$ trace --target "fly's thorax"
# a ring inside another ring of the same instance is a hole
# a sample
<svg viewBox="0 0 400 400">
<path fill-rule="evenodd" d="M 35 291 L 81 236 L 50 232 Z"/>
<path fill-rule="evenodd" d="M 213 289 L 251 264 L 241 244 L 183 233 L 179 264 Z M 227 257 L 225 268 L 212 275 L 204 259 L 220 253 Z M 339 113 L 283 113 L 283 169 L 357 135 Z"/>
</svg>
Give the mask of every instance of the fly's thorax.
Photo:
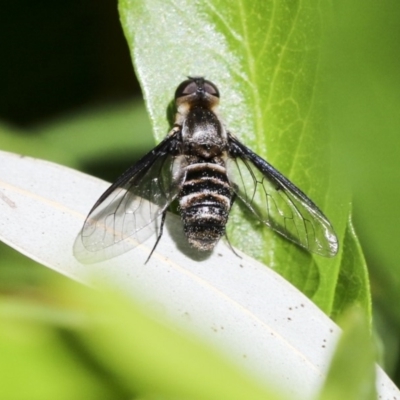
<svg viewBox="0 0 400 400">
<path fill-rule="evenodd" d="M 187 114 L 187 116 L 182 125 L 182 131 L 183 153 L 190 155 L 196 155 L 208 159 L 221 155 L 226 150 L 227 144 L 227 133 L 222 123 L 216 113 L 210 109 L 203 107 L 193 107 Z"/>
</svg>

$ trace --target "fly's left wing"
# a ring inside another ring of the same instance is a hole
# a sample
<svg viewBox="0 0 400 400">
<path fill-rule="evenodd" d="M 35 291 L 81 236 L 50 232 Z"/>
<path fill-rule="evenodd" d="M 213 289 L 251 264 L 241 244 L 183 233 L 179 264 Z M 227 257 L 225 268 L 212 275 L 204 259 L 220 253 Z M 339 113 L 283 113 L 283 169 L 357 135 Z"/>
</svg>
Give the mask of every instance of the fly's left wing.
<svg viewBox="0 0 400 400">
<path fill-rule="evenodd" d="M 77 259 L 83 262 L 89 263 L 111 258 L 123 253 L 135 247 L 160 230 L 161 218 L 163 214 L 179 192 L 185 176 L 185 168 L 178 168 L 174 153 L 178 144 L 177 134 L 168 137 L 149 153 L 117 179 L 98 200 L 87 217 L 81 232 L 74 245 L 74 253 Z"/>
<path fill-rule="evenodd" d="M 236 194 L 251 211 L 264 223 L 285 237 L 311 252 L 322 256 L 333 257 L 338 252 L 338 240 L 331 224 L 318 207 L 298 188 L 268 163 L 229 134 L 229 145 L 230 157 L 227 162 L 228 177 Z"/>
</svg>

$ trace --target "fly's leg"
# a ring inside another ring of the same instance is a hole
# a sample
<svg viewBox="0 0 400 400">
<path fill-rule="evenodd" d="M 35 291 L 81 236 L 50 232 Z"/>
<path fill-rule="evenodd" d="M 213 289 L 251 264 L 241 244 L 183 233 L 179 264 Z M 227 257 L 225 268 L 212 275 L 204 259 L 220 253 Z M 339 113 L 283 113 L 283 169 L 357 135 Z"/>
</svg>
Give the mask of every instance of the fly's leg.
<svg viewBox="0 0 400 400">
<path fill-rule="evenodd" d="M 229 240 L 227 233 L 225 231 L 225 238 L 229 246 L 232 251 L 238 258 L 242 259 L 242 257 L 236 252 L 231 243 Z"/>
<path fill-rule="evenodd" d="M 146 264 L 150 259 L 158 244 L 161 238 L 163 232 L 163 228 L 165 221 L 166 215 L 166 211 L 164 211 L 162 215 L 160 227 L 159 233 L 157 237 L 157 239 L 145 263 Z"/>
<path fill-rule="evenodd" d="M 228 244 L 234 254 L 241 259 L 243 258 L 238 254 L 237 253 L 234 249 L 230 241 L 229 240 L 228 236 L 226 232 L 225 230 L 225 237 Z M 232 197 L 231 204 L 231 208 L 236 198 L 236 194 L 234 193 Z"/>
</svg>

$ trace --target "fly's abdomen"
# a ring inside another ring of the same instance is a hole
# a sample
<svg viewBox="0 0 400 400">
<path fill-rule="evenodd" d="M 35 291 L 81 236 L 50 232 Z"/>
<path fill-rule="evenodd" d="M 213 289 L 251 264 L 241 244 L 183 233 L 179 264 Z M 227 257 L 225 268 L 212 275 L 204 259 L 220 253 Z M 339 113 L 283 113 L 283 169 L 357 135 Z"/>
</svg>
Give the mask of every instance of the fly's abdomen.
<svg viewBox="0 0 400 400">
<path fill-rule="evenodd" d="M 200 250 L 208 251 L 214 248 L 218 241 L 225 232 L 225 228 L 232 203 L 232 191 L 227 177 L 225 168 L 220 165 L 211 163 L 201 163 L 188 166 L 187 171 L 186 179 L 179 196 L 179 207 L 184 226 L 184 230 L 190 245 Z"/>
</svg>

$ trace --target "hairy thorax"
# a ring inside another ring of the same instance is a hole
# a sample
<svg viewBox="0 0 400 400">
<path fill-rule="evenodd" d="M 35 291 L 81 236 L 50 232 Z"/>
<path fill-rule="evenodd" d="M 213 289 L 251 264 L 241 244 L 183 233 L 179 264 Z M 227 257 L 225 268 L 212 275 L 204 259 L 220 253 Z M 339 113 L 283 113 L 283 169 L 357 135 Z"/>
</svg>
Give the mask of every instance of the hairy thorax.
<svg viewBox="0 0 400 400">
<path fill-rule="evenodd" d="M 183 154 L 188 155 L 196 155 L 208 159 L 219 156 L 225 151 L 227 143 L 227 136 L 224 128 L 215 113 L 203 107 L 195 107 L 190 111 L 189 111 L 185 122 L 182 128 Z"/>
</svg>

